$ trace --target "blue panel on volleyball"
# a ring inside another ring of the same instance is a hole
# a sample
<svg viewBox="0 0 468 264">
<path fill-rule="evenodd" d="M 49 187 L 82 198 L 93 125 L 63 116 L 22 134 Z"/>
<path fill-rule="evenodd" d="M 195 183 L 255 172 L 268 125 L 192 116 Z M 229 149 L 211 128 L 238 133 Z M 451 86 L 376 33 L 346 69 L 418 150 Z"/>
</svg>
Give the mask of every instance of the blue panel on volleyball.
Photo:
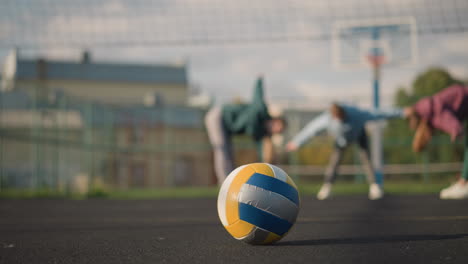
<svg viewBox="0 0 468 264">
<path fill-rule="evenodd" d="M 295 188 L 287 183 L 275 178 L 265 175 L 258 173 L 253 174 L 247 182 L 247 184 L 256 186 L 279 194 L 285 197 L 293 202 L 297 205 L 299 204 L 299 198 L 298 193 Z"/>
<path fill-rule="evenodd" d="M 239 203 L 239 216 L 241 220 L 245 221 L 265 230 L 269 231 L 281 236 L 285 234 L 291 228 L 292 224 L 287 221 L 269 213 L 250 205 L 242 203 Z"/>
</svg>

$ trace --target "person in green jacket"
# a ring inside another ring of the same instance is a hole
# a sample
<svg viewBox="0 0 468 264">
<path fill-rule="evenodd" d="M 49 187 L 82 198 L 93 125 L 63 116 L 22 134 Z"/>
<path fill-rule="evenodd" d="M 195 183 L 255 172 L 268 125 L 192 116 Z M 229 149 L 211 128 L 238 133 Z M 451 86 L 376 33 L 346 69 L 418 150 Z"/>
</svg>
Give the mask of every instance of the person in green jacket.
<svg viewBox="0 0 468 264">
<path fill-rule="evenodd" d="M 261 77 L 257 80 L 252 101 L 248 104 L 231 104 L 220 107 L 214 107 L 205 115 L 205 123 L 214 154 L 214 160 L 215 172 L 218 180 L 218 184 L 221 185 L 230 172 L 234 169 L 234 159 L 231 138 L 235 135 L 245 134 L 251 136 L 256 143 L 259 160 L 263 162 L 273 163 L 273 145 L 271 139 L 272 134 L 280 133 L 284 130 L 286 123 L 284 119 L 279 117 L 272 118 L 268 112 L 268 108 L 264 100 L 263 85 L 263 78 Z"/>
</svg>

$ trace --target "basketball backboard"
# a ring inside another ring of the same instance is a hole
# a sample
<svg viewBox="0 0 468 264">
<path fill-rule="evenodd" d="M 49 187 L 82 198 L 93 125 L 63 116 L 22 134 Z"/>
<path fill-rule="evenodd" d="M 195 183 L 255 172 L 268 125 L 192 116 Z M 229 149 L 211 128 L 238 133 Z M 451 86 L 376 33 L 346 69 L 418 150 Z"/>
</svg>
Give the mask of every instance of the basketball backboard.
<svg viewBox="0 0 468 264">
<path fill-rule="evenodd" d="M 417 32 L 415 19 L 411 17 L 406 17 L 402 18 L 392 18 L 364 20 L 350 20 L 338 21 L 333 25 L 332 32 L 332 55 L 333 65 L 338 69 L 349 69 L 367 67 L 378 62 L 381 65 L 410 65 L 415 63 L 417 59 Z"/>
</svg>

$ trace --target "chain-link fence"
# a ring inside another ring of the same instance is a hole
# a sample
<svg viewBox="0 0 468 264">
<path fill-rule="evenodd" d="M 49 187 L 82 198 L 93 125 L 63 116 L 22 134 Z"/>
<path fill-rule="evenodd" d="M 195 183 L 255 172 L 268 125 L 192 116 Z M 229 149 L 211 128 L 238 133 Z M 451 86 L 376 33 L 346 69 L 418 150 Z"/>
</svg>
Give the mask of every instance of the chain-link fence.
<svg viewBox="0 0 468 264">
<path fill-rule="evenodd" d="M 2 188 L 50 189 L 66 192 L 84 192 L 92 188 L 102 187 L 119 189 L 170 186 L 196 186 L 217 184 L 213 171 L 211 150 L 203 123 L 205 110 L 193 107 L 169 105 L 146 106 L 139 104 L 102 103 L 75 97 L 60 95 L 53 98 L 38 97 L 36 93 L 19 89 L 3 94 L 1 98 L 0 133 L 0 182 Z M 433 171 L 444 175 L 456 173 L 463 153 L 461 144 L 453 144 L 444 136 L 437 137 L 431 146 L 432 150 L 422 155 L 412 154 L 410 150 L 411 139 L 409 134 L 404 137 L 388 136 L 385 142 L 385 155 L 387 163 L 387 175 L 413 175 L 412 180 L 429 180 Z M 320 180 L 333 145 L 331 140 L 324 136 L 311 142 L 298 152 L 289 155 L 278 149 L 279 156 L 277 162 L 283 165 L 291 175 L 302 180 Z M 290 122 L 285 138 L 289 138 L 318 113 L 292 110 L 284 113 Z M 351 147 L 345 156 L 341 173 L 350 176 L 357 182 L 364 181 L 355 149 Z M 235 138 L 237 164 L 256 162 L 255 148 L 248 138 Z"/>
<path fill-rule="evenodd" d="M 122 188 L 184 185 L 211 185 L 214 179 L 211 170 L 211 154 L 202 123 L 204 111 L 199 109 L 168 105 L 147 107 L 143 105 L 124 105 L 95 102 L 78 98 L 63 96 L 49 100 L 42 100 L 19 89 L 13 92 L 2 94 L 1 125 L 1 180 L 3 187 L 54 188 L 65 190 L 72 188 L 86 188 L 90 185 L 99 184 Z"/>
</svg>

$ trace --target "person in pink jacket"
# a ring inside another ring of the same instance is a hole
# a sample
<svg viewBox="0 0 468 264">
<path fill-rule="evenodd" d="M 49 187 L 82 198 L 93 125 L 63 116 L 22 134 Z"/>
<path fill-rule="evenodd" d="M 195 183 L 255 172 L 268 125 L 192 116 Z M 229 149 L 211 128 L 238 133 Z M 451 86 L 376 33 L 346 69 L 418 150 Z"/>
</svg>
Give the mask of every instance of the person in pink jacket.
<svg viewBox="0 0 468 264">
<path fill-rule="evenodd" d="M 468 130 L 468 87 L 456 84 L 448 87 L 433 95 L 422 99 L 412 106 L 405 109 L 404 114 L 408 119 L 412 128 L 416 130 L 413 142 L 413 150 L 418 153 L 425 147 L 430 140 L 434 130 L 440 130 L 450 135 L 452 142 L 460 138 L 465 132 L 464 147 L 465 145 L 463 170 L 460 178 L 456 183 L 449 187 L 442 190 L 440 194 L 440 199 L 459 199 L 468 198 L 468 135 L 466 135 Z M 464 130 L 464 122 L 466 122 Z"/>
</svg>

